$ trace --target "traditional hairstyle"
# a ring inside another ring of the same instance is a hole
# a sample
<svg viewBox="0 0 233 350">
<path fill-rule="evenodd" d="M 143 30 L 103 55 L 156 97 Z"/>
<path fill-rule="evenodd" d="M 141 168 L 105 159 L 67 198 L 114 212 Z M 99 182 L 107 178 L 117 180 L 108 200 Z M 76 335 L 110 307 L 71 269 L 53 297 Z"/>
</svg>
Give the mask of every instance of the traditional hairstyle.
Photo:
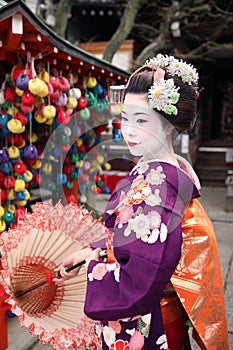
<svg viewBox="0 0 233 350">
<path fill-rule="evenodd" d="M 164 56 L 160 54 L 149 60 L 141 67 L 134 72 L 130 77 L 124 91 L 124 96 L 129 93 L 134 94 L 147 94 L 150 107 L 161 114 L 165 118 L 179 131 L 183 131 L 191 129 L 195 124 L 197 113 L 197 95 L 195 86 L 198 80 L 198 75 L 196 70 L 193 66 L 175 58 L 172 56 Z"/>
</svg>

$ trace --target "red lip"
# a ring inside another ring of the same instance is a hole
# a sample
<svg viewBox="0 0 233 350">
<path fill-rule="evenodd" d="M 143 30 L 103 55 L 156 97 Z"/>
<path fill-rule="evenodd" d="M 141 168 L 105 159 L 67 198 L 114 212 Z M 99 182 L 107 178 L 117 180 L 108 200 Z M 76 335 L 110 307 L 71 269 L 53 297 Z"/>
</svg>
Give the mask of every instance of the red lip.
<svg viewBox="0 0 233 350">
<path fill-rule="evenodd" d="M 131 147 L 133 147 L 137 145 L 137 143 L 128 142 L 128 145 Z"/>
</svg>

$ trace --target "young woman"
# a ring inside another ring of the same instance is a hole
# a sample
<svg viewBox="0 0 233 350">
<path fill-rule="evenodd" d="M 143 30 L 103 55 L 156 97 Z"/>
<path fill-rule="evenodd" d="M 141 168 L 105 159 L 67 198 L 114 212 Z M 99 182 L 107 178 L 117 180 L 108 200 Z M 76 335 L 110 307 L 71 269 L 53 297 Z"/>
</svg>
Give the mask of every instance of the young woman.
<svg viewBox="0 0 233 350">
<path fill-rule="evenodd" d="M 125 89 L 121 126 L 123 136 L 132 154 L 140 158 L 139 162 L 125 179 L 118 184 L 110 199 L 105 211 L 105 225 L 113 231 L 112 243 L 115 261 L 111 263 L 99 259 L 99 253 L 103 246 L 98 242 L 65 260 L 60 269 L 62 276 L 67 279 L 72 273 L 66 274 L 65 268 L 85 258 L 89 258 L 85 312 L 91 319 L 100 320 L 102 325 L 102 349 L 126 349 L 137 350 L 142 349 L 155 350 L 160 349 L 183 350 L 188 342 L 188 327 L 186 323 L 189 318 L 171 282 L 173 277 L 179 291 L 190 289 L 190 284 L 185 285 L 187 275 L 179 264 L 182 260 L 182 220 L 190 205 L 199 195 L 200 186 L 197 177 L 189 164 L 175 155 L 172 144 L 173 135 L 192 128 L 196 118 L 197 98 L 196 89 L 198 74 L 192 66 L 173 57 L 157 55 L 131 75 Z M 220 345 L 211 347 L 210 342 L 205 343 L 199 338 L 199 345 L 204 349 L 228 349 L 226 332 L 222 332 L 225 338 Z M 194 309 L 200 310 L 200 305 L 190 303 L 189 313 Z M 223 312 L 219 327 L 226 325 Z M 223 306 L 221 287 L 218 295 Z M 193 323 L 197 319 L 197 315 L 191 318 Z M 203 318 L 200 322 L 209 324 Z M 203 337 L 208 338 L 210 332 Z"/>
</svg>

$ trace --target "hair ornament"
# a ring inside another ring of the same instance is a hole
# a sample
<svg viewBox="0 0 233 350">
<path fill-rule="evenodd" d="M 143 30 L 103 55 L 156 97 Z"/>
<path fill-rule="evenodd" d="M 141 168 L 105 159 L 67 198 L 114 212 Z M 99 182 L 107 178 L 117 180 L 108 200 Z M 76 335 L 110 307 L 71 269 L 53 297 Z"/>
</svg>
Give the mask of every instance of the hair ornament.
<svg viewBox="0 0 233 350">
<path fill-rule="evenodd" d="M 177 75 L 184 83 L 188 83 L 189 85 L 193 84 L 197 84 L 198 80 L 199 77 L 196 69 L 192 65 L 185 62 L 181 59 L 182 60 L 179 60 L 172 56 L 163 55 L 161 54 L 157 54 L 156 56 L 146 61 L 144 66 L 150 66 L 154 71 L 158 68 L 164 69 L 169 75 L 173 76 Z"/>
<path fill-rule="evenodd" d="M 185 83 L 190 85 L 197 84 L 198 80 L 198 74 L 196 69 L 192 65 L 187 63 L 182 60 L 179 60 L 172 56 L 157 54 L 156 56 L 146 61 L 143 67 L 150 67 L 154 72 L 154 83 L 150 88 L 148 92 L 149 106 L 170 115 L 177 115 L 178 111 L 175 105 L 179 100 L 180 94 L 178 93 L 179 87 L 175 87 L 174 79 L 170 78 L 171 79 L 164 80 L 164 76 L 166 71 L 171 77 L 177 76 Z M 163 70 L 163 74 L 159 73 Z M 161 78 L 157 79 L 158 75 Z"/>
<path fill-rule="evenodd" d="M 176 87 L 173 78 L 165 79 L 164 78 L 166 72 L 172 77 L 176 76 L 182 80 L 184 84 L 193 85 L 196 90 L 197 99 L 199 94 L 196 87 L 198 80 L 198 72 L 192 65 L 187 63 L 172 56 L 157 54 L 156 56 L 146 61 L 144 65 L 140 67 L 131 74 L 126 85 L 116 86 L 110 86 L 110 99 L 111 103 L 123 103 L 123 98 L 125 91 L 129 85 L 132 78 L 134 76 L 147 68 L 151 69 L 154 73 L 153 81 L 153 85 L 149 88 L 148 92 L 149 106 L 165 113 L 169 115 L 177 115 L 178 111 L 176 105 L 179 100 L 180 95 L 179 92 L 179 87 Z"/>
<path fill-rule="evenodd" d="M 177 110 L 176 106 L 174 106 L 178 101 L 180 96 L 179 92 L 178 94 L 179 87 L 175 87 L 173 79 L 163 80 L 165 79 L 161 78 L 157 81 L 155 81 L 148 91 L 149 104 L 150 108 L 155 108 L 159 111 L 161 110 L 167 114 L 172 115 L 172 114 L 176 115 L 178 111 Z"/>
</svg>

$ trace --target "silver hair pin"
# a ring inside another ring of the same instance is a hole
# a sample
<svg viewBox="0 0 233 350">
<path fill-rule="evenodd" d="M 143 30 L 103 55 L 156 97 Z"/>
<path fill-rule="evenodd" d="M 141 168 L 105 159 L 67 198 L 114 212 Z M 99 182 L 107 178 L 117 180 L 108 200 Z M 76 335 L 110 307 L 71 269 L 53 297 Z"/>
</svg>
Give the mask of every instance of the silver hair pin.
<svg viewBox="0 0 233 350">
<path fill-rule="evenodd" d="M 124 95 L 126 87 L 126 85 L 116 85 L 114 86 L 110 86 L 110 103 L 113 104 L 121 104 L 123 103 Z"/>
</svg>

